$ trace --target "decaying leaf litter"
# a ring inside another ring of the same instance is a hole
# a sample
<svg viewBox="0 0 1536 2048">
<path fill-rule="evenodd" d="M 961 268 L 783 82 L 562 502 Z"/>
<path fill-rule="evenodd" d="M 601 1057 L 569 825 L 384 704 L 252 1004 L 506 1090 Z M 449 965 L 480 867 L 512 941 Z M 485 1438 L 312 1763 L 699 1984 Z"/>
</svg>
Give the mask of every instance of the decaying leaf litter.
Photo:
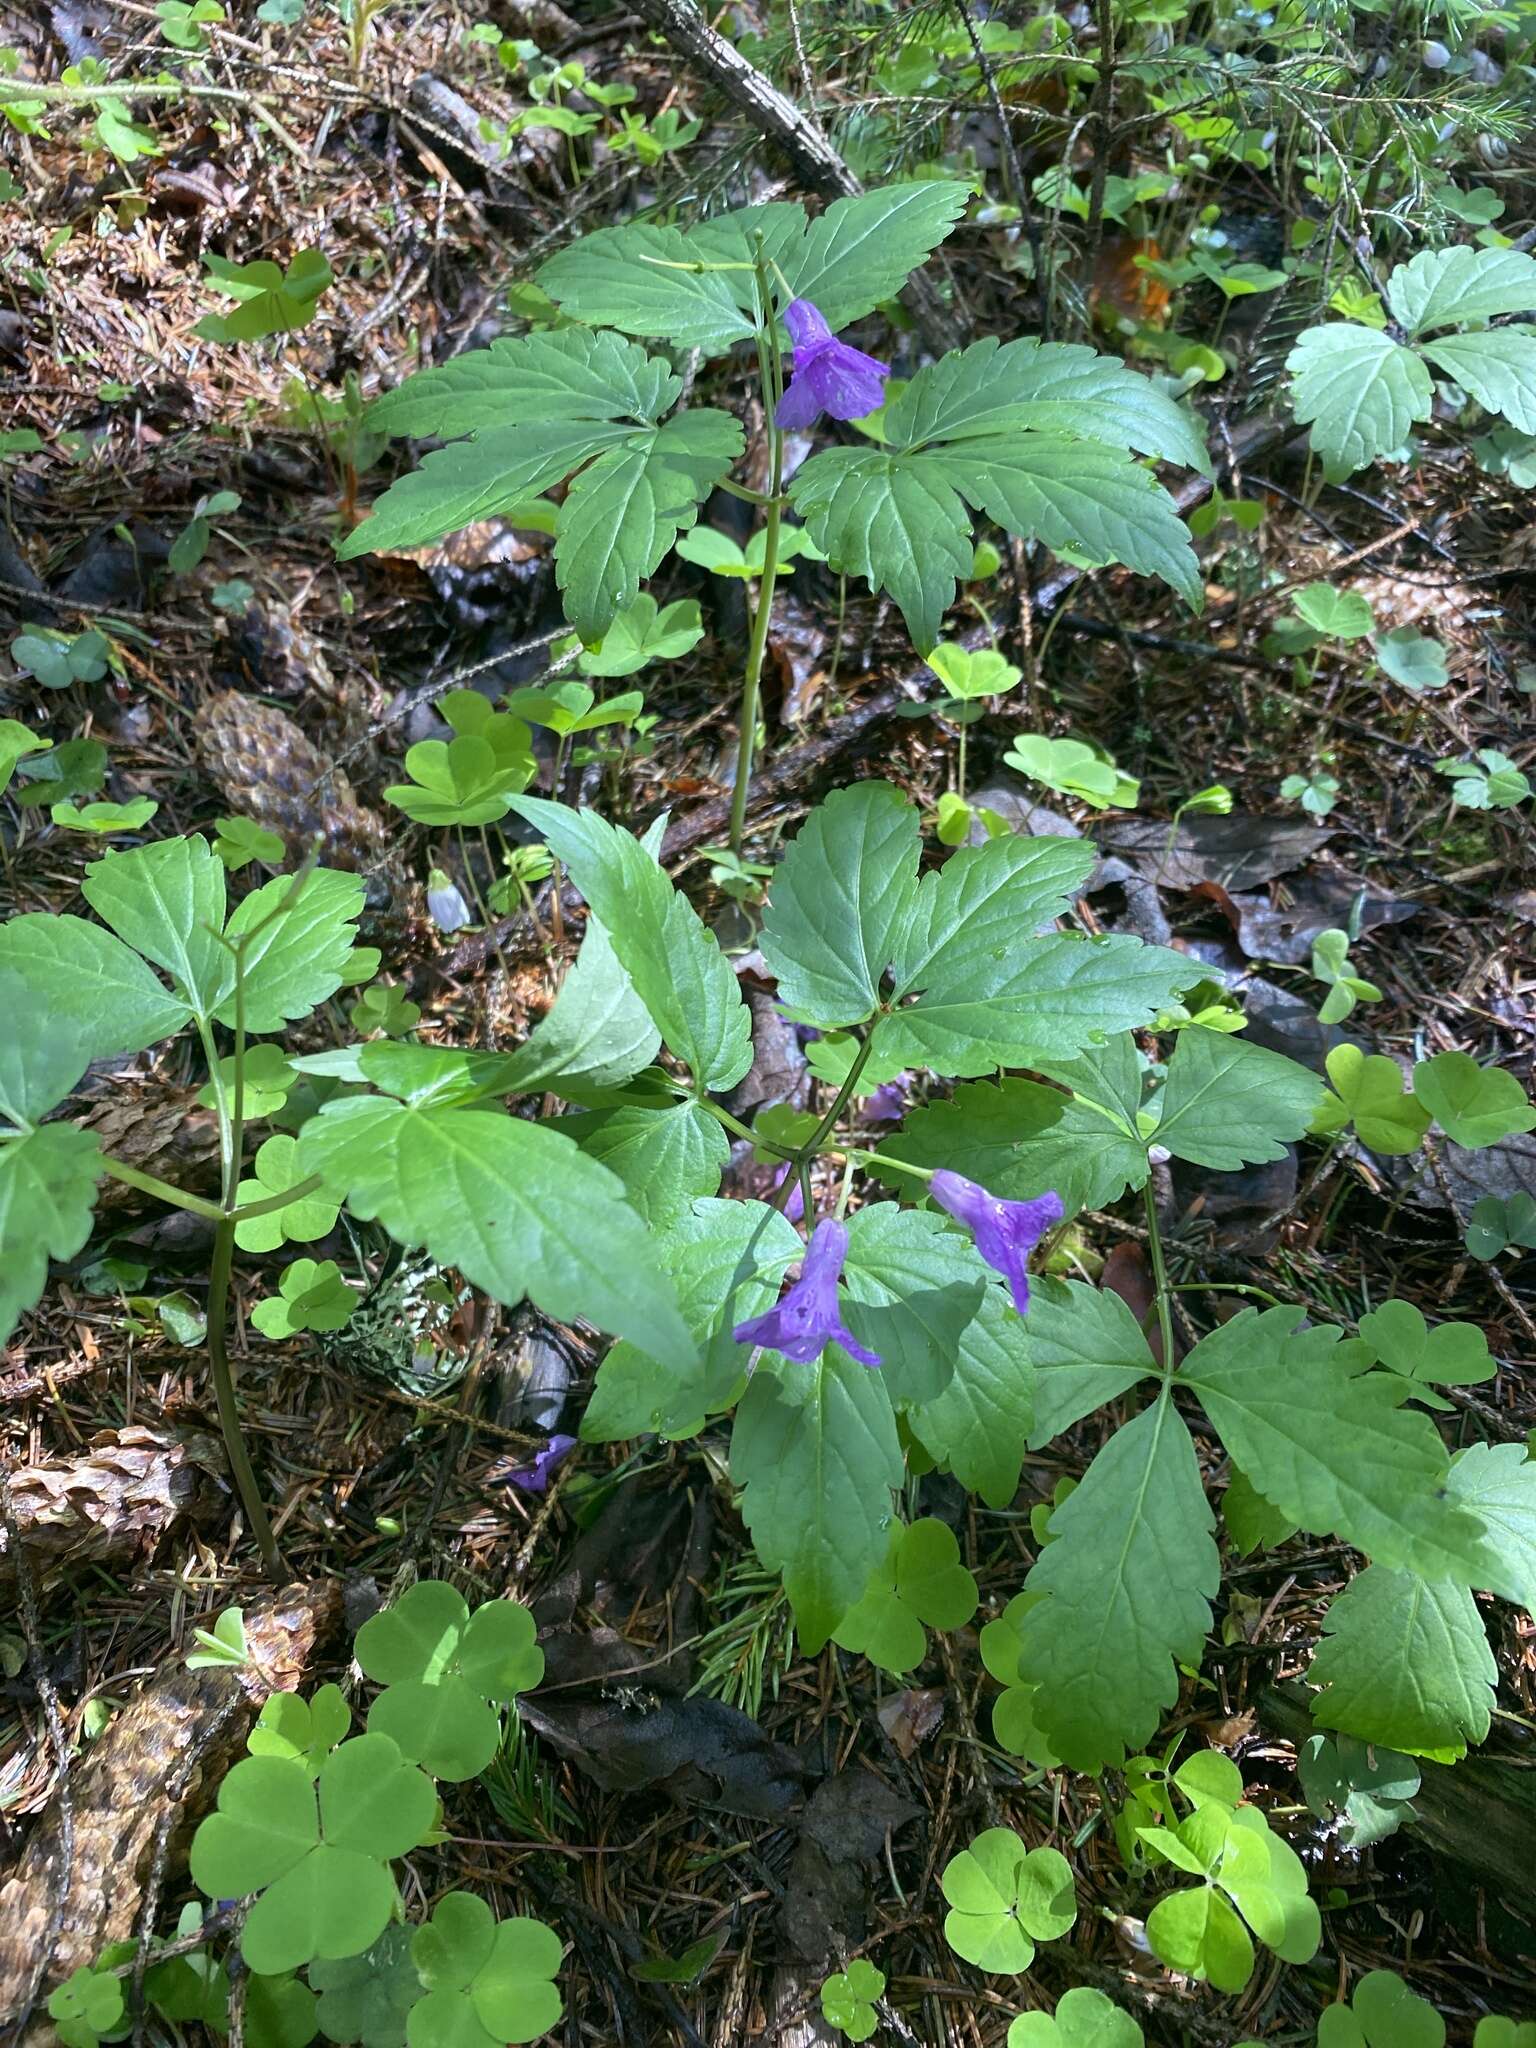
<svg viewBox="0 0 1536 2048">
<path fill-rule="evenodd" d="M 663 181 L 614 153 L 578 182 L 544 130 L 499 162 L 479 130 L 514 102 L 494 67 L 466 67 L 468 15 L 399 5 L 372 22 L 360 68 L 331 19 L 300 42 L 251 22 L 214 30 L 215 70 L 241 97 L 154 108 L 161 155 L 125 175 L 60 132 L 19 145 L 21 196 L 7 202 L 24 268 L 0 332 L 14 372 L 12 425 L 34 426 L 48 453 L 8 465 L 3 595 L 17 625 L 126 620 L 122 674 L 30 696 L 54 740 L 107 739 L 113 799 L 154 798 L 165 830 L 232 813 L 307 834 L 370 878 L 371 931 L 436 1043 L 508 1047 L 546 1010 L 582 908 L 553 892 L 455 943 L 427 909 L 431 833 L 407 839 L 379 803 L 407 744 L 437 731 L 430 699 L 467 669 L 496 690 L 540 678 L 559 615 L 547 545 L 497 526 L 339 576 L 334 527 L 379 488 L 311 414 L 351 373 L 366 393 L 499 331 L 502 296 L 568 237 L 650 203 Z M 248 1349 L 245 1397 L 296 1593 L 278 1607 L 277 1679 L 349 1683 L 349 1632 L 411 1572 L 532 1601 L 549 1668 L 495 1781 L 449 1794 L 446 1840 L 414 1859 L 425 1895 L 462 1886 L 547 1917 L 566 1934 L 568 2039 L 817 2040 L 822 1976 L 871 1951 L 888 1977 L 891 2039 L 996 2043 L 1013 2013 L 1081 1984 L 1111 1991 L 1156 2041 L 1227 2041 L 1233 2014 L 1150 1959 L 1092 1780 L 1024 1768 L 988 1741 L 996 1688 L 962 1631 L 901 1685 L 846 1653 L 786 1661 L 783 1603 L 752 1564 L 714 1446 L 582 1451 L 534 1495 L 508 1481 L 581 1406 L 595 1357 L 585 1337 L 471 1296 L 404 1259 L 337 1342 Z M 1018 559 L 997 587 L 998 623 L 1025 669 L 1023 707 L 977 726 L 972 799 L 1037 832 L 1089 832 L 1102 854 L 1084 900 L 1094 922 L 1188 948 L 1246 1000 L 1253 1038 L 1312 1063 L 1341 1033 L 1318 1023 L 1307 966 L 1314 931 L 1357 921 L 1356 958 L 1384 993 L 1353 1034 L 1406 1058 L 1454 1048 L 1527 1074 L 1530 910 L 1518 813 L 1446 813 L 1437 757 L 1508 746 L 1522 636 L 1523 501 L 1448 459 L 1307 508 L 1303 452 L 1274 432 L 1221 488 L 1267 505 L 1241 598 L 1214 579 L 1200 634 L 1147 582 L 1095 571 L 1033 616 L 1056 563 Z M 187 1896 L 177 1803 L 239 1747 L 261 1684 L 180 1670 L 194 1623 L 265 1598 L 213 1448 L 202 1358 L 174 1317 L 103 1293 L 81 1260 L 5 1361 L 7 1444 L 6 1812 L 26 1943 L 64 1938 L 43 1876 L 61 1853 L 83 1886 L 114 1859 L 102 1809 L 144 1813 L 112 1927 L 89 1926 L 67 1964 Z M 1498 1608 L 1502 1714 L 1484 1757 L 1422 1795 L 1424 1819 L 1359 1861 L 1301 1807 L 1294 1773 L 1295 1687 L 1345 1568 L 1341 1549 L 1305 1539 L 1229 1571 L 1218 1641 L 1174 1721 L 1241 1762 L 1250 1789 L 1342 1898 L 1327 1916 L 1329 1959 L 1401 1970 L 1451 2018 L 1536 2006 L 1517 1865 L 1499 1814 L 1524 1809 L 1530 1620 Z M 1269 1289 L 1336 1321 L 1365 1293 L 1482 1323 L 1504 1371 L 1454 1400 L 1496 1442 L 1529 1431 L 1530 1271 L 1469 1258 L 1461 1239 L 1476 1202 L 1536 1192 L 1536 1146 L 1519 1136 L 1479 1154 L 1446 1145 L 1423 1172 L 1346 1145 L 1310 1174 L 1288 1160 L 1231 1174 L 1174 1164 L 1159 1192 L 1174 1275 Z M 950 734 L 911 710 L 933 690 L 886 610 L 804 562 L 767 664 L 768 754 L 755 843 L 767 859 L 831 779 L 885 775 L 931 806 L 949 775 Z M 746 626 L 730 587 L 678 567 L 676 593 L 704 597 L 711 637 L 646 680 L 655 736 L 603 793 L 636 826 L 669 809 L 684 880 L 725 930 L 739 917 L 698 851 L 722 839 L 732 747 L 719 715 Z M 1080 1919 L 1017 1983 L 962 1970 L 945 1946 L 936 1873 L 982 1826 L 1074 1850 Z M 582 23 L 541 6 L 512 32 L 705 122 L 707 156 L 665 175 L 756 198 L 798 189 L 758 134 L 630 17 Z M 1452 685 L 1410 702 L 1383 694 L 1345 644 L 1303 693 L 1285 660 L 1258 645 L 1293 591 L 1323 579 L 1368 598 L 1383 625 L 1435 624 Z M 199 257 L 251 258 L 323 246 L 338 281 L 319 323 L 263 349 L 214 352 L 191 336 L 212 303 Z M 954 1526 L 991 1618 L 1037 1543 L 1028 1511 L 1084 1469 L 1106 1431 L 1097 1417 L 1028 1465 L 1019 1502 L 997 1513 L 933 1478 L 921 1508 Z M 193 1072 L 172 1062 L 88 1082 L 81 1113 L 114 1120 L 133 1154 L 193 1190 L 213 1163 Z M 1154 799 L 1143 820 L 1096 816 L 1001 765 L 1015 728 L 1093 735 Z M 1039 331 L 1039 307 L 984 229 L 949 245 L 944 282 L 960 333 Z M 142 55 L 151 17 L 127 7 L 7 26 L 39 78 L 84 55 Z M 6 851 L 11 912 L 72 907 L 86 855 L 37 814 Z M 145 1298 L 171 1296 L 207 1256 L 195 1219 L 146 1214 L 113 1209 L 114 1253 L 149 1269 Z M 748 952 L 757 1055 L 741 1101 L 806 1103 L 813 1080 Z M 1276 1967 L 1249 1986 L 1241 2022 L 1256 2038 L 1309 2038 L 1327 1974 Z M 1142 1232 L 1122 1215 L 1093 1215 L 1083 1255 L 1140 1314 L 1149 1286 Z M 1314 824 L 1276 804 L 1277 769 L 1325 745 L 1350 801 Z M 1266 397 L 1264 337 L 1217 397 L 1216 449 Z M 191 573 L 170 572 L 174 538 L 214 491 L 239 491 Z M 1163 822 L 1193 786 L 1220 781 L 1236 792 L 1231 816 Z M 646 1980 L 633 1965 L 700 1944 L 697 1976 Z M 760 1192 L 772 1174 L 738 1147 L 735 1184 Z M 443 849 L 464 895 L 493 879 Z M 215 598 L 235 577 L 252 586 L 243 610 Z"/>
</svg>

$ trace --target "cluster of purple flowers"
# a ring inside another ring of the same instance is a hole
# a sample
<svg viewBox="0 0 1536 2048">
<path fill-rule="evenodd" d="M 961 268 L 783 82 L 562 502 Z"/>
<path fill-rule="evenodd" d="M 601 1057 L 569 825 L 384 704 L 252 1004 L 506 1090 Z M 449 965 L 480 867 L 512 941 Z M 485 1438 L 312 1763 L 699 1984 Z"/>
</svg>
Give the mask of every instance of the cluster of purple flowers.
<svg viewBox="0 0 1536 2048">
<path fill-rule="evenodd" d="M 774 1307 L 735 1326 L 732 1337 L 740 1344 L 770 1348 L 796 1363 L 813 1363 L 828 1343 L 835 1343 L 863 1365 L 873 1368 L 882 1363 L 878 1355 L 855 1342 L 842 1319 L 837 1288 L 849 1246 L 847 1228 L 837 1219 L 823 1218 L 816 1226 L 805 1255 L 800 1277 Z M 1021 1315 L 1027 1312 L 1030 1296 L 1026 1260 L 1045 1234 L 1064 1217 L 1063 1203 L 1054 1192 L 1029 1201 L 1004 1201 L 965 1177 L 945 1169 L 934 1173 L 930 1191 L 940 1206 L 971 1230 L 979 1255 L 1007 1280 L 1015 1307 Z"/>
</svg>

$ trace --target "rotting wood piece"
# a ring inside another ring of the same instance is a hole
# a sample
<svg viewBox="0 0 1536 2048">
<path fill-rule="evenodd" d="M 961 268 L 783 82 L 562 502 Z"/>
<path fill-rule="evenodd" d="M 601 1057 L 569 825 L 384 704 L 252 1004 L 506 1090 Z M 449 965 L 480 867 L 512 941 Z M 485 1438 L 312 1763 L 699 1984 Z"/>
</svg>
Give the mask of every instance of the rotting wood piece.
<svg viewBox="0 0 1536 2048">
<path fill-rule="evenodd" d="M 71 1779 L 68 1791 L 74 1838 L 74 1854 L 65 1868 L 63 1812 L 57 1792 L 34 1826 L 13 1872 L 0 1888 L 0 2029 L 18 2017 L 46 1987 L 93 1960 L 107 1943 L 132 1938 L 158 1860 L 167 1872 L 185 1854 L 191 1825 L 209 1805 L 223 1775 L 242 1753 L 248 1730 L 270 1693 L 297 1689 L 318 1646 L 341 1619 L 340 1584 L 325 1580 L 288 1586 L 244 1609 L 248 1665 L 187 1671 L 182 1653 L 175 1655 L 110 1724 Z"/>
<path fill-rule="evenodd" d="M 219 1497 L 210 1475 L 223 1475 L 224 1453 L 215 1438 L 203 1435 L 171 1436 L 135 1425 L 97 1433 L 86 1452 L 19 1467 L 10 1473 L 13 1506 L 25 1561 L 35 1577 L 45 1582 L 84 1564 L 149 1558 L 173 1524 Z M 16 1566 L 5 1530 L 0 1529 L 0 1586 L 14 1581 Z"/>
</svg>

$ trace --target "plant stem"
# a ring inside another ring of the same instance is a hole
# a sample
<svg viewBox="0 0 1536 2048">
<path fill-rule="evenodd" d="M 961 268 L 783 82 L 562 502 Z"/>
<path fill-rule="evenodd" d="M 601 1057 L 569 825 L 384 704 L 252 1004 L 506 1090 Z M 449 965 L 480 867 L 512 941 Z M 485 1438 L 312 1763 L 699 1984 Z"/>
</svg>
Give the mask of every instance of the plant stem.
<svg viewBox="0 0 1536 2048">
<path fill-rule="evenodd" d="M 1171 1296 L 1153 1187 L 1149 1179 L 1144 1191 L 1157 1314 L 1162 1350 L 1161 1366 L 1165 1375 L 1172 1373 L 1174 1354 L 1174 1337 L 1171 1312 Z"/>
<path fill-rule="evenodd" d="M 738 748 L 729 837 L 730 851 L 739 858 L 742 851 L 760 692 L 760 683 L 778 568 L 778 548 L 782 515 L 783 433 L 774 422 L 783 383 L 777 323 L 760 237 L 755 262 L 759 320 L 758 347 L 760 382 L 770 448 L 770 483 L 764 533 L 764 560 L 743 682 Z"/>
<path fill-rule="evenodd" d="M 102 1159 L 102 1169 L 109 1177 L 174 1206 L 217 1222 L 221 1221 L 226 1213 L 220 1205 L 185 1192 L 139 1169 L 104 1155 Z"/>
<path fill-rule="evenodd" d="M 770 1198 L 769 1206 L 782 1211 L 787 1204 L 794 1187 L 799 1168 L 808 1164 L 820 1151 L 823 1142 L 836 1123 L 853 1092 L 871 1051 L 873 1041 L 872 1036 L 862 1043 L 831 1106 L 810 1138 L 797 1150 L 792 1171 L 786 1173 L 779 1187 Z M 810 1219 L 810 1210 L 807 1204 L 807 1223 Z"/>
<path fill-rule="evenodd" d="M 236 1390 L 225 1339 L 225 1330 L 234 1246 L 235 1218 L 225 1214 L 216 1227 L 210 1274 L 207 1322 L 207 1344 L 221 1430 L 235 1483 L 247 1520 L 271 1576 L 280 1579 L 284 1568 L 241 1430 Z"/>
</svg>

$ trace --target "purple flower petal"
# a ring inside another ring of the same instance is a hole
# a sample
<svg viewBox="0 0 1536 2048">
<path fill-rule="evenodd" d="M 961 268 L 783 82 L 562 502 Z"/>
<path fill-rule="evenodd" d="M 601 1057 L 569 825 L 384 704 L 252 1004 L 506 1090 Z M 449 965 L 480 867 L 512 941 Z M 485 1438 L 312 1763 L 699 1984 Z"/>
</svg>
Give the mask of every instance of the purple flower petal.
<svg viewBox="0 0 1536 2048">
<path fill-rule="evenodd" d="M 507 1483 L 526 1493 L 545 1494 L 555 1470 L 577 1446 L 577 1437 L 555 1433 L 535 1455 L 530 1464 L 515 1468 L 502 1474 Z"/>
<path fill-rule="evenodd" d="M 831 328 L 817 306 L 810 300 L 796 298 L 786 307 L 782 317 L 791 337 L 797 357 L 803 351 L 813 351 L 818 345 L 828 342 L 833 338 Z"/>
<path fill-rule="evenodd" d="M 1063 1219 L 1064 1205 L 1053 1191 L 1031 1201 L 1005 1201 L 990 1194 L 985 1188 L 945 1168 L 933 1175 L 930 1192 L 937 1203 L 971 1230 L 979 1255 L 1008 1281 L 1017 1313 L 1026 1314 L 1030 1298 L 1027 1259 L 1046 1232 Z"/>
<path fill-rule="evenodd" d="M 804 1199 L 803 1190 L 796 1175 L 796 1183 L 784 1206 L 783 1213 L 787 1221 L 795 1224 L 804 1220 Z M 779 1189 L 792 1168 L 787 1161 L 775 1174 L 772 1184 L 773 1191 Z"/>
<path fill-rule="evenodd" d="M 839 1309 L 838 1282 L 847 1253 L 847 1229 L 834 1218 L 824 1218 L 817 1224 L 803 1259 L 801 1276 L 773 1308 L 734 1327 L 733 1336 L 736 1343 L 773 1349 L 792 1362 L 806 1364 L 816 1361 L 828 1343 L 835 1343 L 865 1367 L 874 1368 L 881 1364 L 880 1356 L 859 1345 L 843 1323 Z"/>
<path fill-rule="evenodd" d="M 785 310 L 783 318 L 793 340 L 792 377 L 776 411 L 776 424 L 782 428 L 808 428 L 823 410 L 838 419 L 858 419 L 877 409 L 884 400 L 884 379 L 890 374 L 888 365 L 834 338 L 824 317 L 811 301 L 796 299 Z"/>
<path fill-rule="evenodd" d="M 908 1090 L 912 1081 L 912 1074 L 905 1072 L 874 1088 L 863 1105 L 863 1120 L 867 1123 L 898 1122 L 903 1118 L 907 1106 Z"/>
<path fill-rule="evenodd" d="M 775 413 L 775 424 L 782 429 L 791 430 L 810 428 L 820 416 L 823 409 L 822 404 L 809 378 L 795 376 L 783 394 Z"/>
</svg>

